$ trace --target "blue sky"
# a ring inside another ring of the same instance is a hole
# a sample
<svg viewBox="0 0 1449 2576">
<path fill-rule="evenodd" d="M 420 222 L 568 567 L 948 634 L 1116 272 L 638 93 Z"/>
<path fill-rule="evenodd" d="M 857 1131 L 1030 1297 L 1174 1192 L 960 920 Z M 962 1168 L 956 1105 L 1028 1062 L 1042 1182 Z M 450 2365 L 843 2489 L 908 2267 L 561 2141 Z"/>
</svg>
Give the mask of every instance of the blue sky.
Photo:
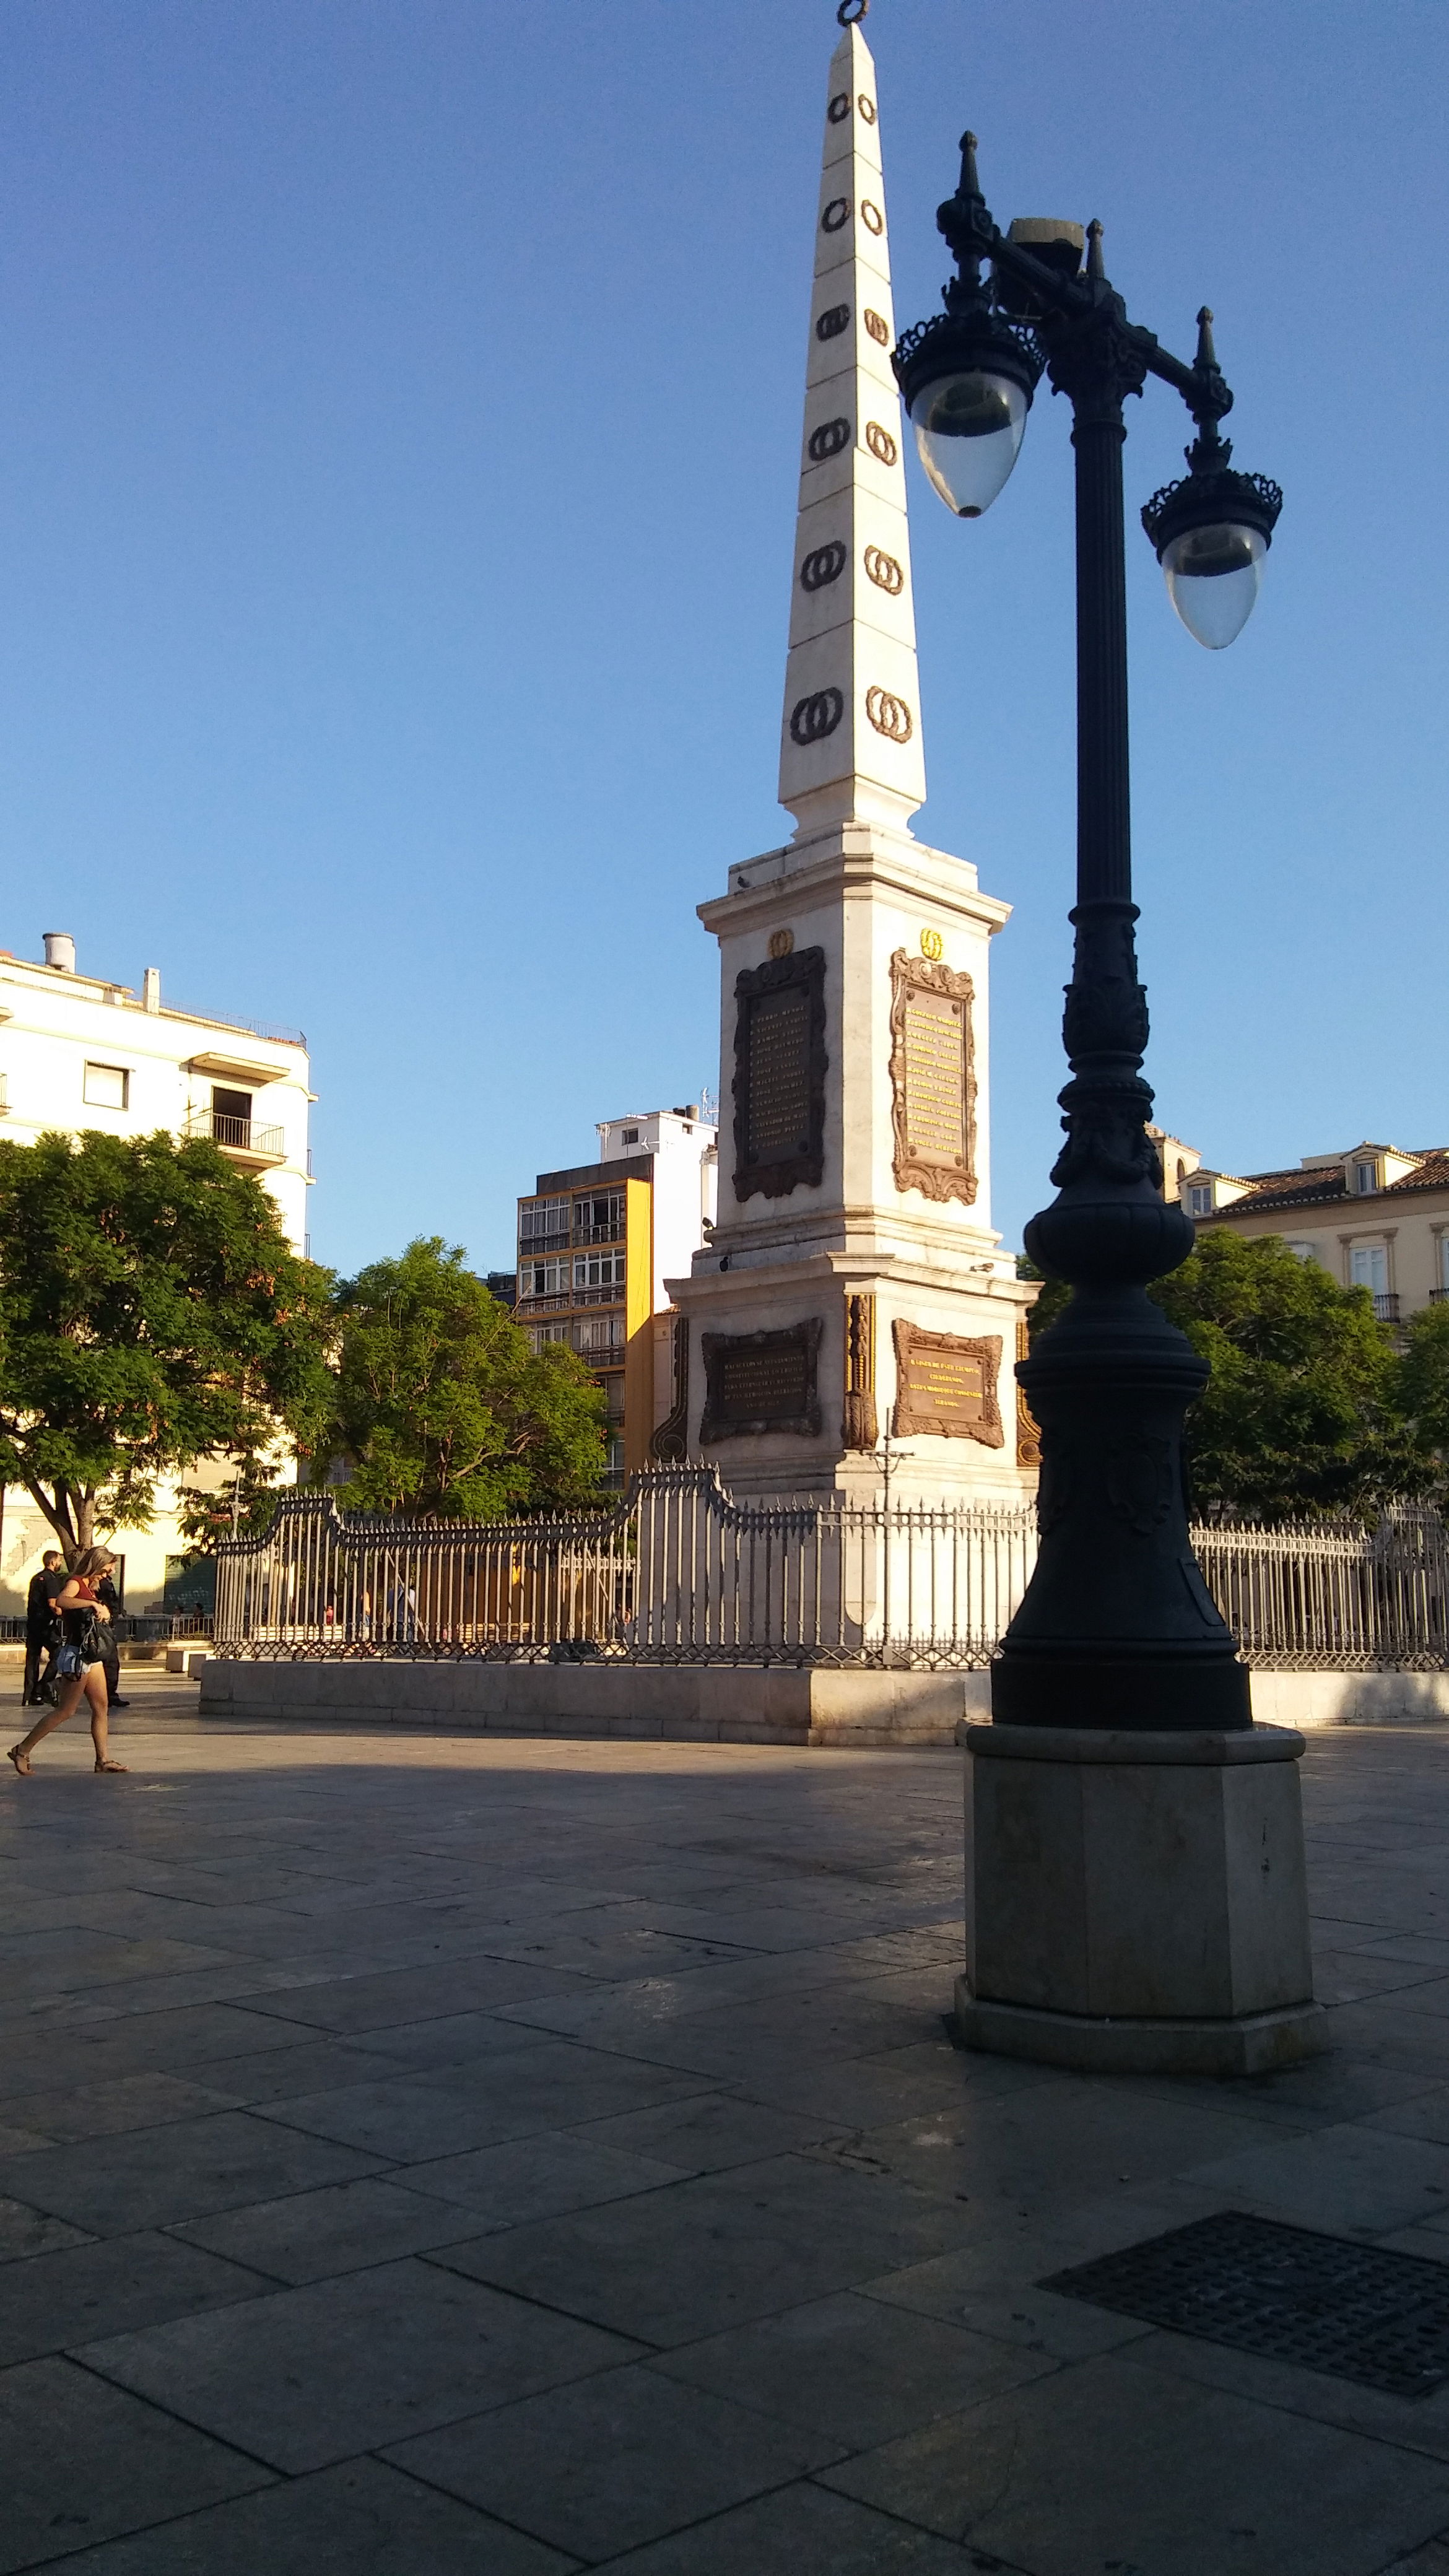
<svg viewBox="0 0 1449 2576">
<path fill-rule="evenodd" d="M 589 1156 L 594 1118 L 689 1099 L 715 1079 L 716 954 L 693 915 L 735 860 L 784 837 L 774 784 L 829 0 L 268 0 L 9 0 L 0 24 L 0 944 L 34 956 L 43 928 L 73 928 L 83 965 L 137 984 L 148 962 L 185 1006 L 306 1026 L 315 1065 L 313 1252 L 344 1268 L 438 1231 L 484 1266 L 511 1260 L 512 1200 L 538 1170 Z M 1135 315 L 1186 356 L 1199 303 L 1215 307 L 1238 463 L 1281 479 L 1288 495 L 1259 610 L 1231 652 L 1206 655 L 1173 620 L 1134 509 L 1179 467 L 1186 418 L 1163 387 L 1133 406 L 1127 452 L 1137 872 L 1159 1115 L 1225 1168 L 1261 1168 L 1370 1135 L 1413 1146 L 1449 1137 L 1444 1091 L 1446 371 L 1443 287 L 1449 14 L 1438 0 L 1107 0 L 877 0 L 867 27 L 877 57 L 898 320 L 932 309 L 946 268 L 933 220 L 970 121 L 993 211 L 1102 217 L 1109 270 Z M 929 801 L 916 826 L 1017 908 L 994 953 L 996 1221 L 1014 1244 L 1053 1157 L 1073 840 L 1070 452 L 1064 406 L 1040 393 L 1013 483 L 978 528 L 954 525 L 911 466 Z"/>
</svg>

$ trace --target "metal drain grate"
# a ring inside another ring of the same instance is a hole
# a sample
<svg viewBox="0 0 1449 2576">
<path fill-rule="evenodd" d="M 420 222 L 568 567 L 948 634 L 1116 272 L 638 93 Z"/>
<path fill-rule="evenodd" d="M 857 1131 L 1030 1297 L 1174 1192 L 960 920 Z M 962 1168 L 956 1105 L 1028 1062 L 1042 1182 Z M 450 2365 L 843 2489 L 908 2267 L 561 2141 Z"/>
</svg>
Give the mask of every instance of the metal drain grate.
<svg viewBox="0 0 1449 2576">
<path fill-rule="evenodd" d="M 1364 2245 L 1240 2213 L 1221 2213 L 1055 2275 L 1038 2287 L 1188 2335 L 1284 2360 L 1397 2396 L 1425 2396 L 1449 2378 L 1449 2265 Z"/>
</svg>

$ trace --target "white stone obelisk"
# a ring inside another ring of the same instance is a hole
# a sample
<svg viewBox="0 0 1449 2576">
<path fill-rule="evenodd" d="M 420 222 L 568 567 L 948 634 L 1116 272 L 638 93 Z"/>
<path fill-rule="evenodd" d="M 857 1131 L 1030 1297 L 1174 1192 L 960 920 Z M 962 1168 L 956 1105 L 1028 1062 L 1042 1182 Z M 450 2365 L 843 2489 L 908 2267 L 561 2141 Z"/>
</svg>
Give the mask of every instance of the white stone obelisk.
<svg viewBox="0 0 1449 2576">
<path fill-rule="evenodd" d="M 1035 1437 L 1019 1413 L 1013 1368 L 1029 1291 L 989 1224 L 988 948 L 1010 908 L 979 891 L 975 866 L 918 842 L 908 828 L 925 788 L 900 405 L 889 361 L 895 335 L 874 62 L 858 26 L 850 26 L 831 57 L 818 208 L 778 789 L 797 826 L 790 842 L 731 868 L 728 893 L 699 907 L 722 952 L 722 1104 L 718 1222 L 689 1279 L 668 1283 L 678 1308 L 675 1410 L 655 1441 L 660 1458 L 710 1459 L 739 1493 L 879 1492 L 886 1469 L 900 1499 L 1018 1498 L 1035 1486 Z"/>
<path fill-rule="evenodd" d="M 832 59 L 815 238 L 795 565 L 782 728 L 778 797 L 797 818 L 797 840 L 833 824 L 869 820 L 902 827 L 925 798 L 901 412 L 889 356 L 895 339 L 874 65 L 858 26 L 847 27 Z"/>
</svg>

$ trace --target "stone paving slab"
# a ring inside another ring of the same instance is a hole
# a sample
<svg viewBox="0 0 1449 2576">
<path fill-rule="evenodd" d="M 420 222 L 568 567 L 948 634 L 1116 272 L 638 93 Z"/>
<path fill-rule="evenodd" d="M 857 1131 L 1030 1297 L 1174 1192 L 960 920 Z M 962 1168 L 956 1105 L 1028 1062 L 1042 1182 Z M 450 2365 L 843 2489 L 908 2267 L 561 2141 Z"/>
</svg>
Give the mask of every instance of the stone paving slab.
<svg viewBox="0 0 1449 2576">
<path fill-rule="evenodd" d="M 1449 2576 L 1449 2388 L 1414 2403 L 1146 2326 L 1039 2289 L 1053 2272 L 1219 2209 L 1241 2208 L 1449 2262 L 1449 1749 L 1435 1728 L 1338 1730 L 1312 1738 L 1304 1767 L 1315 1921 L 1336 2046 L 1316 2063 L 1253 2081 L 1091 2080 L 958 2051 L 945 2028 L 960 1948 L 960 1776 L 955 1754 L 553 1741 L 197 1722 L 194 1687 L 141 1677 L 118 1742 L 128 1776 L 96 1779 L 84 1740 L 53 1739 L 32 1781 L 0 1780 L 0 2171 L 0 2570 L 55 2567 L 95 2576 L 565 2576 L 965 2576 Z"/>
<path fill-rule="evenodd" d="M 67 2576 L 568 2576 L 578 2563 L 367 2456 L 340 2467 L 277 2484 L 255 2495 L 148 2530 L 142 2536 L 83 2551 L 62 2561 Z"/>
</svg>

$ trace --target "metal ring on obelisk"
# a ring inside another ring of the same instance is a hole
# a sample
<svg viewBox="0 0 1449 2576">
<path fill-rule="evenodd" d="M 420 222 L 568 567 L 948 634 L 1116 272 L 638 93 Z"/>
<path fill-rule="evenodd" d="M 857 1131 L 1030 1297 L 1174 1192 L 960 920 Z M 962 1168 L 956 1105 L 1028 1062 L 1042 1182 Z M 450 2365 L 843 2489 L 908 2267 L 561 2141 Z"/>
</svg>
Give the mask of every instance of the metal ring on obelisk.
<svg viewBox="0 0 1449 2576">
<path fill-rule="evenodd" d="M 847 548 L 840 540 L 833 540 L 807 554 L 802 563 L 800 573 L 801 586 L 811 593 L 835 581 L 844 569 L 848 558 Z"/>
<path fill-rule="evenodd" d="M 807 440 L 807 453 L 811 461 L 818 463 L 829 460 L 850 443 L 851 431 L 849 422 L 841 416 L 818 425 Z"/>
<path fill-rule="evenodd" d="M 910 709 L 902 699 L 874 685 L 866 694 L 866 711 L 870 722 L 880 734 L 898 743 L 904 743 L 910 739 L 913 731 L 913 719 Z"/>
<path fill-rule="evenodd" d="M 800 747 L 806 747 L 827 737 L 840 723 L 844 709 L 843 694 L 838 688 L 832 687 L 813 693 L 797 702 L 790 716 L 789 729 L 792 740 Z"/>
<path fill-rule="evenodd" d="M 870 0 L 839 0 L 837 11 L 837 22 L 844 28 L 858 23 L 863 20 L 868 11 Z"/>
<path fill-rule="evenodd" d="M 851 209 L 849 199 L 838 197 L 828 202 L 821 217 L 822 229 L 828 233 L 834 233 L 842 229 L 849 219 Z"/>
</svg>

